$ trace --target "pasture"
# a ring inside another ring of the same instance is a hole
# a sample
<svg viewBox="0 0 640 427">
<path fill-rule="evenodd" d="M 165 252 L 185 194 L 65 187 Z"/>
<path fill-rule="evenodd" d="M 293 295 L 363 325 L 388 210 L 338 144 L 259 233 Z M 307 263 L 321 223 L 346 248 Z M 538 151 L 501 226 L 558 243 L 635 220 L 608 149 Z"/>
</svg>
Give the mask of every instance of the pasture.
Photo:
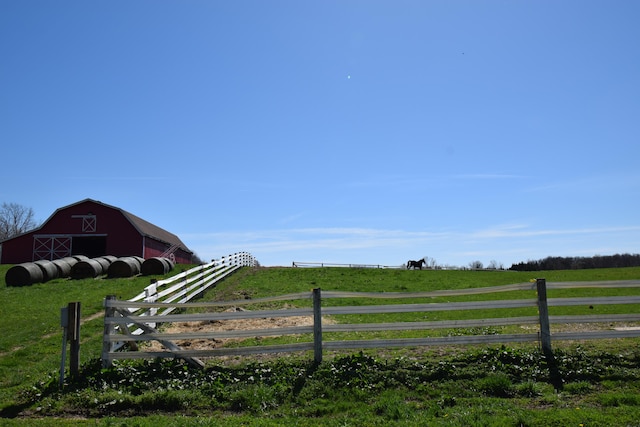
<svg viewBox="0 0 640 427">
<path fill-rule="evenodd" d="M 120 279 L 57 280 L 22 288 L 9 288 L 0 282 L 2 304 L 0 346 L 0 409 L 3 421 L 11 425 L 47 425 L 53 420 L 70 424 L 137 425 L 402 425 L 640 425 L 640 352 L 637 339 L 553 343 L 566 386 L 559 390 L 550 384 L 547 365 L 535 345 L 391 349 L 333 353 L 317 367 L 311 364 L 309 354 L 207 360 L 207 367 L 199 372 L 176 360 L 121 362 L 108 371 L 100 369 L 103 323 L 103 299 L 107 294 L 130 299 L 149 283 L 149 277 Z M 307 291 L 311 289 L 363 292 L 418 292 L 495 286 L 526 282 L 541 276 L 549 281 L 640 280 L 640 268 L 532 272 L 488 271 L 420 271 L 336 268 L 244 268 L 233 274 L 203 296 L 203 300 L 215 301 L 257 298 Z M 61 346 L 60 308 L 73 301 L 82 302 L 81 353 L 81 378 L 58 391 L 57 383 Z M 640 295 L 639 288 L 622 289 L 567 289 L 550 292 L 550 297 Z M 555 315 L 598 312 L 616 313 L 617 307 L 558 307 Z M 255 345 L 263 341 L 296 340 L 292 337 L 264 340 L 253 338 L 232 345 Z M 0 266 L 1 281 L 9 266 Z M 454 296 L 433 302 L 457 301 Z M 520 290 L 503 297 L 515 298 Z M 468 301 L 480 296 L 465 296 Z"/>
</svg>

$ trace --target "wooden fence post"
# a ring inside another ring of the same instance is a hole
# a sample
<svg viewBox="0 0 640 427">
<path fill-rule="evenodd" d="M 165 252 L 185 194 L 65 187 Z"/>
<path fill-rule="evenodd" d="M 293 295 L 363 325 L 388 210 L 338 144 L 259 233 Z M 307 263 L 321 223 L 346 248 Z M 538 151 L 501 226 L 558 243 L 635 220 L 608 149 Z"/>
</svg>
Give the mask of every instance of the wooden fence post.
<svg viewBox="0 0 640 427">
<path fill-rule="evenodd" d="M 150 303 L 155 303 L 157 300 L 157 279 L 150 279 L 150 284 L 144 289 L 145 295 L 144 301 Z M 157 307 L 152 307 L 147 310 L 146 314 L 149 316 L 156 316 L 158 309 Z M 153 323 L 149 323 L 149 326 L 154 328 L 157 326 L 155 322 L 151 322 Z"/>
<path fill-rule="evenodd" d="M 547 300 L 546 279 L 542 278 L 536 280 L 537 293 L 538 297 L 538 303 L 540 327 L 540 336 L 543 353 L 548 356 L 553 354 L 552 352 L 551 341 L 550 326 Z"/>
<path fill-rule="evenodd" d="M 70 342 L 70 376 L 75 379 L 79 376 L 79 361 L 80 339 L 81 309 L 80 311 L 81 306 L 80 302 L 73 302 L 68 304 L 68 313 L 69 317 L 68 326 L 69 330 L 68 335 Z"/>
<path fill-rule="evenodd" d="M 115 309 L 108 306 L 107 302 L 116 300 L 116 295 L 108 295 L 105 299 L 104 304 L 105 308 L 104 321 L 103 344 L 102 353 L 102 364 L 103 368 L 111 367 L 112 365 L 109 355 L 112 348 L 112 344 L 108 337 L 114 334 L 115 330 L 114 324 L 107 320 L 110 318 L 113 318 L 115 314 Z"/>
<path fill-rule="evenodd" d="M 189 284 L 189 279 L 188 275 L 185 274 L 184 278 L 183 279 L 182 289 L 184 293 L 183 297 L 177 302 L 183 303 L 188 301 L 188 293 L 187 295 Z M 185 272 L 184 268 L 182 271 Z"/>
<path fill-rule="evenodd" d="M 536 284 L 538 296 L 538 301 L 540 325 L 540 334 L 542 349 L 546 359 L 549 369 L 551 382 L 556 390 L 562 390 L 563 386 L 563 379 L 557 364 L 552 350 L 551 343 L 550 323 L 548 311 L 546 285 L 546 279 L 536 279 Z"/>
<path fill-rule="evenodd" d="M 321 289 L 316 287 L 313 291 L 313 308 L 314 326 L 313 330 L 314 348 L 314 360 L 316 364 L 320 364 L 322 361 L 322 328 L 321 305 Z"/>
</svg>

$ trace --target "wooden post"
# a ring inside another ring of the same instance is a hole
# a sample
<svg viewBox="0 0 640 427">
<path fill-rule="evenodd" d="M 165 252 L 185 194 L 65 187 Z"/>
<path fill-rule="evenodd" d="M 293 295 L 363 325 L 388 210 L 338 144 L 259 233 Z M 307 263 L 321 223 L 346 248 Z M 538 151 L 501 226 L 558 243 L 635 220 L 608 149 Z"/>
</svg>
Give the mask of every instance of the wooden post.
<svg viewBox="0 0 640 427">
<path fill-rule="evenodd" d="M 154 303 L 157 301 L 157 279 L 150 279 L 150 285 L 144 289 L 145 293 L 145 302 Z M 157 307 L 151 307 L 144 313 L 150 317 L 156 315 L 158 310 Z M 155 322 L 148 324 L 154 328 L 157 326 Z"/>
<path fill-rule="evenodd" d="M 316 364 L 320 364 L 322 361 L 322 328 L 321 305 L 321 289 L 316 287 L 313 291 L 313 305 L 314 327 L 313 331 L 314 345 L 314 360 Z"/>
<path fill-rule="evenodd" d="M 112 348 L 112 344 L 109 337 L 115 333 L 115 328 L 113 323 L 107 319 L 113 318 L 115 313 L 115 309 L 108 306 L 108 301 L 116 300 L 116 296 L 112 295 L 109 295 L 105 298 L 104 303 L 105 310 L 104 319 L 103 346 L 102 351 L 102 364 L 103 368 L 111 367 L 112 365 L 109 355 Z"/>
<path fill-rule="evenodd" d="M 540 327 L 540 334 L 543 353 L 548 356 L 552 354 L 550 326 L 548 308 L 547 302 L 546 279 L 542 278 L 536 280 L 537 293 L 538 297 L 538 303 Z"/>
<path fill-rule="evenodd" d="M 68 304 L 68 314 L 69 318 L 68 323 L 68 337 L 70 341 L 70 374 L 72 378 L 77 378 L 79 375 L 79 360 L 80 340 L 81 306 L 80 302 L 73 302 Z"/>
<path fill-rule="evenodd" d="M 188 275 L 185 274 L 183 281 L 182 290 L 183 288 L 184 293 L 181 300 L 177 301 L 180 303 L 183 303 L 188 301 L 188 295 L 189 279 Z M 185 271 L 183 268 L 183 272 Z"/>
<path fill-rule="evenodd" d="M 548 364 L 551 382 L 556 390 L 562 390 L 564 382 L 553 353 L 551 345 L 551 341 L 550 324 L 548 311 L 546 285 L 546 279 L 536 279 L 536 283 L 538 298 L 538 302 L 540 325 L 540 334 L 542 350 Z"/>
</svg>

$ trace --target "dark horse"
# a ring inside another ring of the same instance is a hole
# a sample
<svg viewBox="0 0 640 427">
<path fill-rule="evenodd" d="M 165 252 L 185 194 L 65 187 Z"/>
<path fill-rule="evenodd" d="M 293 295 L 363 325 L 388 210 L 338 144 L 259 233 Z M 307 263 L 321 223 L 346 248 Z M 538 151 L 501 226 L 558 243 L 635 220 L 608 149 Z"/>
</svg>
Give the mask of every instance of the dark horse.
<svg viewBox="0 0 640 427">
<path fill-rule="evenodd" d="M 419 268 L 421 271 L 424 264 L 426 267 L 426 262 L 423 257 L 423 259 L 417 261 L 411 260 L 410 259 L 407 263 L 407 269 L 409 269 L 414 268 L 412 269 Z"/>
</svg>

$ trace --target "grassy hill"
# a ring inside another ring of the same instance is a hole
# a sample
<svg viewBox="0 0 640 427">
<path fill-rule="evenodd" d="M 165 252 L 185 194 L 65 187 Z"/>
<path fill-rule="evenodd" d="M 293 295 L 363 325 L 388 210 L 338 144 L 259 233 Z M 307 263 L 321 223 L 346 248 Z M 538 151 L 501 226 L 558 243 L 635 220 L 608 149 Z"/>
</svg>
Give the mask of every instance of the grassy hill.
<svg viewBox="0 0 640 427">
<path fill-rule="evenodd" d="M 549 383 L 548 370 L 534 345 L 505 348 L 410 349 L 387 352 L 372 351 L 333 355 L 319 367 L 310 366 L 308 355 L 288 355 L 266 362 L 248 360 L 234 367 L 223 361 L 212 361 L 205 372 L 195 372 L 176 361 L 123 363 L 107 373 L 99 368 L 102 333 L 102 299 L 112 294 L 124 299 L 134 296 L 149 283 L 150 278 L 69 280 L 63 279 L 21 288 L 5 287 L 4 276 L 9 266 L 0 266 L 1 327 L 0 342 L 0 410 L 5 418 L 19 413 L 55 417 L 68 414 L 94 417 L 128 417 L 127 425 L 278 425 L 295 423 L 305 425 L 581 425 L 640 425 L 640 356 L 637 339 L 564 344 L 557 349 L 567 384 L 561 392 Z M 541 276 L 549 282 L 640 279 L 640 268 L 530 272 L 492 271 L 420 271 L 332 268 L 242 268 L 204 296 L 208 301 L 253 298 L 306 291 L 311 289 L 377 292 L 411 292 L 484 287 L 526 282 Z M 84 378 L 60 392 L 56 388 L 61 346 L 60 308 L 73 301 L 82 302 L 81 357 Z M 607 296 L 613 290 L 563 290 L 549 296 Z M 5 419 L 9 423 L 45 423 L 52 418 Z M 626 288 L 623 295 L 639 295 L 640 290 Z M 76 418 L 68 423 L 84 423 Z M 101 422 L 117 422 L 108 418 Z"/>
</svg>

